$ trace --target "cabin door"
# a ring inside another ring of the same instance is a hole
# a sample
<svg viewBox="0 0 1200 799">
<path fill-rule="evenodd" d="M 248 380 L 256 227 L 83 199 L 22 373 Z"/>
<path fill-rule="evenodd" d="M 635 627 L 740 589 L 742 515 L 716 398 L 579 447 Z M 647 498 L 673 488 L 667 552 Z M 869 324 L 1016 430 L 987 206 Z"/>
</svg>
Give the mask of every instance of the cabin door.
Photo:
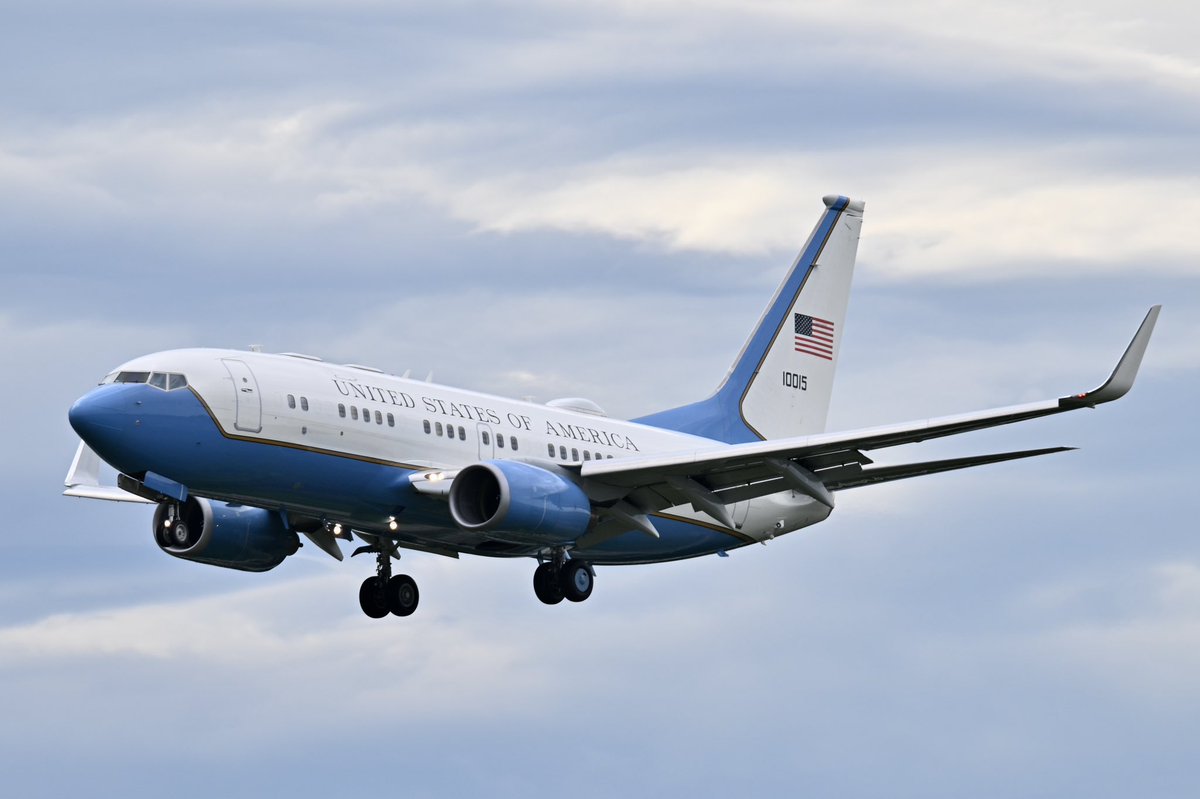
<svg viewBox="0 0 1200 799">
<path fill-rule="evenodd" d="M 242 361 L 229 359 L 221 359 L 232 379 L 236 406 L 235 429 L 245 432 L 260 432 L 262 428 L 261 417 L 261 399 L 256 379 L 247 364 Z"/>
</svg>

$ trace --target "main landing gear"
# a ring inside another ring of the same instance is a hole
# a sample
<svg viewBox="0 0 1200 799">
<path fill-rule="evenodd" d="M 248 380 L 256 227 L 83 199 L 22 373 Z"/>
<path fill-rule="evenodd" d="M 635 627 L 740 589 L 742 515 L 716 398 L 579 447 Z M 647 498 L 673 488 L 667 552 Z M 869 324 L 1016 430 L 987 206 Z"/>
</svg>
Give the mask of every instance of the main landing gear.
<svg viewBox="0 0 1200 799">
<path fill-rule="evenodd" d="M 574 602 L 582 602 L 591 595 L 594 585 L 594 574 L 588 562 L 576 559 L 566 560 L 565 552 L 556 550 L 550 560 L 540 563 L 534 572 L 533 583 L 535 594 L 541 602 L 549 605 L 558 604 L 564 599 Z"/>
<path fill-rule="evenodd" d="M 397 616 L 408 616 L 414 612 L 419 602 L 419 591 L 415 580 L 407 574 L 391 575 L 391 560 L 393 553 L 382 546 L 362 548 L 377 553 L 377 575 L 366 579 L 361 585 L 359 596 L 361 608 L 366 615 L 372 618 L 382 618 L 390 613 Z"/>
</svg>

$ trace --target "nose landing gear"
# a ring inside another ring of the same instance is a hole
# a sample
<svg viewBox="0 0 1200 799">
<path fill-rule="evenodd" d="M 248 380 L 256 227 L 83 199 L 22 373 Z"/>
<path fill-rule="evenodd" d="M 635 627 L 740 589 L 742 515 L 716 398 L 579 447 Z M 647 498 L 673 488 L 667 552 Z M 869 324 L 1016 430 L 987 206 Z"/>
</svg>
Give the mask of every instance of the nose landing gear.
<svg viewBox="0 0 1200 799">
<path fill-rule="evenodd" d="M 183 510 L 179 504 L 173 502 L 166 505 L 166 511 L 162 521 L 162 527 L 156 532 L 161 546 L 184 549 L 195 543 L 193 539 L 193 531 L 184 516 Z"/>
</svg>

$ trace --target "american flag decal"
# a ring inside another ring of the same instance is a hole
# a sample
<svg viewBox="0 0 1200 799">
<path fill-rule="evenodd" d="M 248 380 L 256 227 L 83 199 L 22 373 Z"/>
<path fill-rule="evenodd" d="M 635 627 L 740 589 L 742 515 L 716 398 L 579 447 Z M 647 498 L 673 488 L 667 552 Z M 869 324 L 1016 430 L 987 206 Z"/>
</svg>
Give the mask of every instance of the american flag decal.
<svg viewBox="0 0 1200 799">
<path fill-rule="evenodd" d="M 795 351 L 830 360 L 833 356 L 834 322 L 798 313 L 794 313 L 795 327 Z"/>
</svg>

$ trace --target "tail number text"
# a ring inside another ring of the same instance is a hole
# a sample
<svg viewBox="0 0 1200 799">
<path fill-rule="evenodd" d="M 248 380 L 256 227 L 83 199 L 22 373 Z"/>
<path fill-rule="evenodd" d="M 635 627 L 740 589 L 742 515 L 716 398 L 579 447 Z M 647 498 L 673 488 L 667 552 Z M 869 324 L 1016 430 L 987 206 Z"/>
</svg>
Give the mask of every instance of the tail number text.
<svg viewBox="0 0 1200 799">
<path fill-rule="evenodd" d="M 786 387 L 802 391 L 807 391 L 807 376 L 801 374 L 785 371 L 782 373 L 783 385 Z"/>
</svg>

